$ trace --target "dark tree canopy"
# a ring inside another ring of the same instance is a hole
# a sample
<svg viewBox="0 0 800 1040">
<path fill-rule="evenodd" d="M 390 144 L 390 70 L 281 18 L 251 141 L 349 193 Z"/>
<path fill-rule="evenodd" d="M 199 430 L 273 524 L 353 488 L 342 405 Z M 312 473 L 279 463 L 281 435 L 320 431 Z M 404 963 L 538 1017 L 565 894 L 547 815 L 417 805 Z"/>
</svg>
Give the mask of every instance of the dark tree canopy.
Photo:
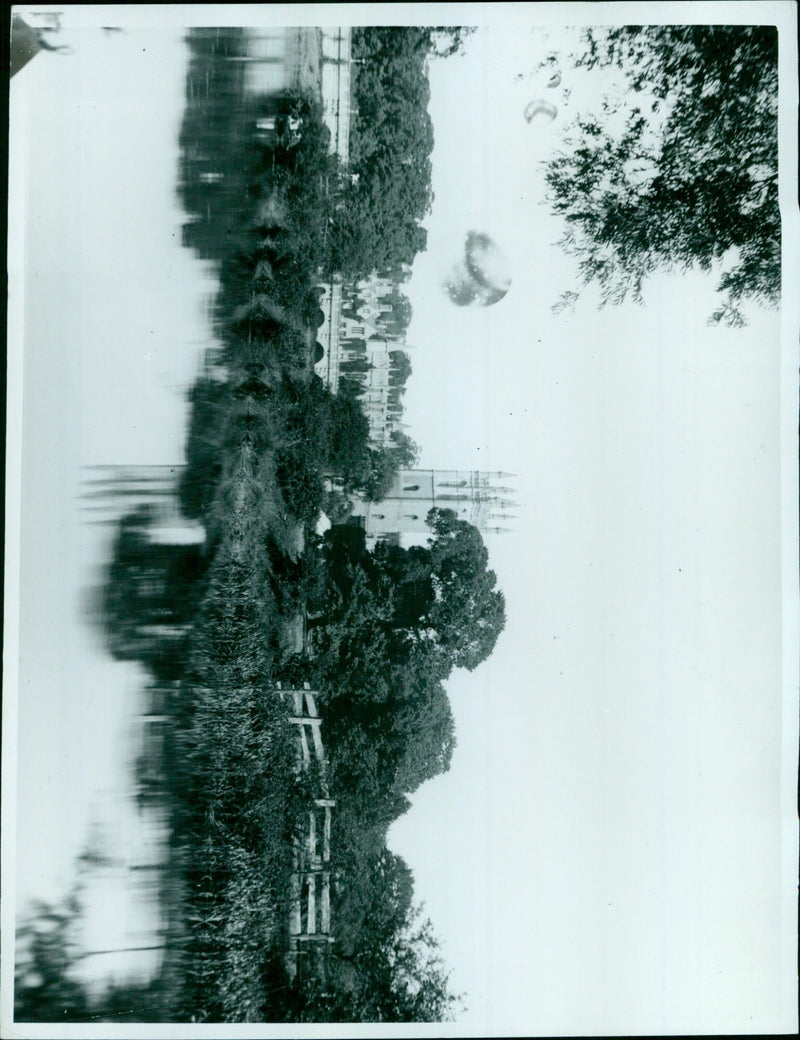
<svg viewBox="0 0 800 1040">
<path fill-rule="evenodd" d="M 777 72 L 777 29 L 767 26 L 700 26 L 625 27 L 587 30 L 574 65 L 591 69 L 616 66 L 624 75 L 630 105 L 620 134 L 609 129 L 618 106 L 605 101 L 603 118 L 578 117 L 565 139 L 565 149 L 548 162 L 546 177 L 552 210 L 565 218 L 567 226 L 561 245 L 578 260 L 582 284 L 597 283 L 603 303 L 619 303 L 629 297 L 640 303 L 645 279 L 656 270 L 722 269 L 718 287 L 722 303 L 709 320 L 734 325 L 743 324 L 742 303 L 777 304 L 780 291 L 780 216 L 778 204 Z M 574 301 L 577 292 L 562 296 L 562 304 Z"/>
<path fill-rule="evenodd" d="M 490 655 L 505 622 L 505 604 L 502 592 L 496 588 L 496 574 L 488 568 L 488 553 L 479 530 L 447 509 L 432 509 L 426 519 L 433 533 L 426 546 L 401 547 L 380 541 L 371 554 L 365 549 L 362 531 L 330 531 L 326 537 L 328 566 L 340 621 L 356 608 L 360 619 L 355 628 L 360 644 L 366 636 L 365 618 L 370 616 L 369 638 L 372 643 L 380 630 L 392 634 L 391 650 L 395 659 L 407 661 L 412 651 L 427 656 L 426 665 L 444 679 L 455 666 L 472 670 Z M 353 627 L 348 620 L 344 628 Z"/>
<path fill-rule="evenodd" d="M 390 357 L 391 363 L 389 380 L 391 386 L 395 386 L 404 387 L 412 371 L 411 361 L 409 355 L 403 350 L 390 351 Z"/>
<path fill-rule="evenodd" d="M 393 453 L 397 463 L 398 469 L 403 468 L 410 468 L 416 465 L 419 454 L 419 450 L 418 446 L 411 437 L 401 430 L 396 430 L 391 431 L 390 438 L 390 444 L 388 450 Z"/>
<path fill-rule="evenodd" d="M 408 807 L 405 798 L 426 781 L 448 769 L 455 744 L 454 720 L 443 684 L 456 666 L 472 670 L 490 655 L 505 622 L 505 605 L 479 531 L 447 510 L 431 510 L 428 521 L 433 533 L 426 546 L 402 547 L 381 542 L 369 552 L 363 530 L 348 526 L 332 527 L 324 536 L 322 551 L 327 582 L 324 605 L 314 627 L 319 682 L 331 694 L 326 703 L 326 724 L 336 785 L 360 819 L 360 826 L 385 827 Z"/>
<path fill-rule="evenodd" d="M 397 761 L 393 787 L 397 794 L 404 795 L 412 793 L 426 781 L 449 770 L 455 743 L 454 721 L 448 698 L 443 686 L 438 682 L 425 687 L 415 696 L 407 696 L 395 715 L 395 730 L 405 738 L 403 750 Z"/>
<path fill-rule="evenodd" d="M 458 26 L 444 26 L 421 30 L 427 37 L 429 53 L 435 57 L 448 57 L 461 52 L 467 38 L 476 31 L 476 27 Z"/>
<path fill-rule="evenodd" d="M 390 435 L 390 443 L 377 448 L 371 446 L 368 452 L 369 464 L 366 477 L 357 484 L 351 482 L 352 488 L 360 490 L 366 498 L 372 501 L 381 501 L 388 493 L 399 469 L 415 465 L 418 455 L 418 448 L 415 442 L 401 430 L 394 430 Z"/>
<path fill-rule="evenodd" d="M 353 1018 L 359 1021 L 424 1022 L 441 1021 L 449 1019 L 459 998 L 451 992 L 430 921 L 420 922 L 420 909 L 411 905 L 411 880 L 408 869 L 403 860 L 386 850 L 375 865 L 370 887 L 372 897 L 364 919 L 366 924 L 351 962 L 355 970 L 352 989 L 345 1000 Z"/>
<path fill-rule="evenodd" d="M 331 957 L 330 977 L 324 986 L 309 990 L 306 1000 L 294 1017 L 300 1021 L 403 1022 L 429 1022 L 450 1020 L 461 998 L 452 992 L 430 921 L 422 919 L 422 908 L 412 903 L 413 877 L 405 862 L 384 847 L 363 865 L 358 885 L 354 885 L 347 905 L 341 908 L 340 913 L 347 926 Z"/>
<path fill-rule="evenodd" d="M 430 156 L 433 148 L 433 130 L 428 108 L 430 93 L 427 71 L 427 57 L 434 44 L 431 31 L 411 27 L 362 27 L 353 31 L 353 51 L 356 62 L 353 90 L 355 113 L 351 127 L 349 179 L 333 223 L 333 264 L 351 277 L 362 276 L 377 268 L 397 273 L 426 247 L 427 236 L 420 224 L 432 205 Z"/>
<path fill-rule="evenodd" d="M 406 549 L 379 542 L 374 555 L 393 582 L 395 623 L 413 632 L 416 643 L 423 645 L 432 657 L 430 665 L 441 669 L 446 677 L 454 666 L 472 670 L 489 656 L 505 623 L 505 604 L 503 594 L 496 587 L 496 575 L 488 566 L 488 553 L 478 529 L 457 517 L 451 509 L 432 509 L 426 519 L 433 533 L 427 547 L 417 546 Z"/>
</svg>

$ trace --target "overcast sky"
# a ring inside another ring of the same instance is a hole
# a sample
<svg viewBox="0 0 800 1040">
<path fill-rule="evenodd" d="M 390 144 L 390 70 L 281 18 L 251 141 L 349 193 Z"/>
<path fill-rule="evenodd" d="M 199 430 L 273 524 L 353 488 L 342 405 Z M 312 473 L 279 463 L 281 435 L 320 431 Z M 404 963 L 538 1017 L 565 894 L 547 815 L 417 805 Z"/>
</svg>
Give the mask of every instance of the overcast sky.
<svg viewBox="0 0 800 1040">
<path fill-rule="evenodd" d="M 776 1025 L 778 1008 L 792 1009 L 792 968 L 776 922 L 793 918 L 792 903 L 781 904 L 781 571 L 780 328 L 778 315 L 753 313 L 749 328 L 732 331 L 705 326 L 714 305 L 714 279 L 705 276 L 652 279 L 644 305 L 599 311 L 592 293 L 569 315 L 553 317 L 549 308 L 563 290 L 574 288 L 574 271 L 555 246 L 560 228 L 542 207 L 541 164 L 555 149 L 563 123 L 614 83 L 563 69 L 560 89 L 547 88 L 547 75 L 529 76 L 548 51 L 563 52 L 571 35 L 551 26 L 547 34 L 514 28 L 480 33 L 468 41 L 466 55 L 431 64 L 435 202 L 430 220 L 431 253 L 418 261 L 412 281 L 414 368 L 406 396 L 406 417 L 427 465 L 515 471 L 520 515 L 512 534 L 489 537 L 491 560 L 507 599 L 508 624 L 493 656 L 472 675 L 454 675 L 449 684 L 459 743 L 450 774 L 427 785 L 392 832 L 392 842 L 414 865 L 418 885 L 471 1001 L 469 1023 L 477 1031 L 692 1031 Z M 456 308 L 438 288 L 438 268 L 471 228 L 490 232 L 509 258 L 514 280 L 506 299 L 488 309 Z M 526 124 L 522 109 L 536 96 L 556 101 L 559 115 L 550 125 Z"/>
<path fill-rule="evenodd" d="M 541 205 L 541 168 L 568 117 L 598 88 L 564 70 L 561 89 L 530 77 L 545 52 L 566 46 L 563 6 L 502 9 L 511 29 L 476 33 L 463 56 L 431 63 L 434 192 L 429 254 L 419 258 L 411 284 L 413 365 L 405 413 L 425 465 L 514 471 L 520 513 L 513 533 L 489 539 L 491 561 L 506 596 L 508 621 L 493 656 L 473 673 L 455 674 L 449 684 L 459 739 L 450 773 L 424 786 L 391 834 L 391 846 L 407 858 L 468 1009 L 460 1029 L 474 1034 L 790 1030 L 795 1026 L 796 728 L 796 358 L 775 314 L 752 314 L 750 327 L 732 332 L 704 325 L 714 305 L 713 282 L 704 277 L 652 279 L 643 306 L 598 311 L 590 293 L 571 315 L 552 316 L 549 305 L 575 281 L 571 266 L 554 246 L 560 230 Z M 182 387 L 192 378 L 206 331 L 203 312 L 210 272 L 181 247 L 174 181 L 185 59 L 174 12 L 153 8 L 68 13 L 75 20 L 128 25 L 126 34 L 78 33 L 73 56 L 40 55 L 12 81 L 12 194 L 10 233 L 25 245 L 11 254 L 12 289 L 24 272 L 25 301 L 11 296 L 11 322 L 25 310 L 22 543 L 20 750 L 19 892 L 54 895 L 83 840 L 94 790 L 116 790 L 114 739 L 77 745 L 75 734 L 120 734 L 136 671 L 104 662 L 73 610 L 85 566 L 103 547 L 74 524 L 75 468 L 88 462 L 172 462 L 182 454 Z M 440 290 L 441 273 L 469 229 L 489 232 L 507 254 L 514 278 L 507 298 L 488 310 L 457 309 Z M 258 8 L 182 9 L 187 21 L 254 24 Z M 271 20 L 331 24 L 331 5 L 269 9 Z M 537 95 L 556 100 L 560 114 L 551 126 L 527 125 L 521 112 Z M 484 6 L 436 11 L 436 20 L 486 21 Z M 790 4 L 760 4 L 759 18 L 788 24 Z M 393 20 L 434 21 L 405 5 L 391 8 Z M 720 7 L 693 3 L 691 18 L 719 20 Z M 635 21 L 636 6 L 606 5 L 607 16 Z M 687 8 L 662 6 L 665 20 L 685 21 Z M 746 22 L 756 6 L 739 3 L 734 16 Z M 365 17 L 363 9 L 347 8 L 342 24 Z M 784 308 L 784 327 L 796 329 L 796 313 Z M 588 8 L 574 4 L 568 19 L 577 23 Z M 11 362 L 10 393 L 22 374 Z"/>
</svg>

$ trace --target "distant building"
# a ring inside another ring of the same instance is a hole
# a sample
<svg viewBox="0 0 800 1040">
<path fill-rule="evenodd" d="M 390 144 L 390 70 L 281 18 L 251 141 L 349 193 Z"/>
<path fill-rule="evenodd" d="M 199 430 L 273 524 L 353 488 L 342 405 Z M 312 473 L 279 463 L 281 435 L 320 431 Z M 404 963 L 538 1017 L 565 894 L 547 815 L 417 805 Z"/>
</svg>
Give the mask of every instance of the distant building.
<svg viewBox="0 0 800 1040">
<path fill-rule="evenodd" d="M 373 275 L 352 285 L 345 285 L 339 279 L 325 285 L 320 305 L 325 319 L 316 336 L 326 352 L 314 368 L 334 394 L 340 390 L 342 379 L 346 376 L 359 385 L 359 400 L 369 423 L 371 441 L 377 446 L 389 445 L 392 432 L 402 427 L 400 420 L 402 412 L 397 391 L 392 384 L 392 352 L 401 350 L 408 353 L 411 349 L 405 341 L 405 329 L 398 324 L 395 313 L 398 285 L 395 280 Z"/>
<path fill-rule="evenodd" d="M 358 345 L 377 337 L 393 343 L 391 349 L 405 348 L 403 336 L 394 332 L 390 326 L 393 309 L 391 298 L 397 291 L 397 284 L 394 280 L 373 275 L 354 284 L 344 284 L 340 276 L 335 276 L 332 281 L 321 285 L 324 292 L 319 303 L 325 318 L 316 335 L 325 350 L 325 357 L 316 365 L 316 370 L 333 392 L 337 392 L 341 361 L 346 360 L 359 349 Z"/>
<path fill-rule="evenodd" d="M 350 522 L 365 530 L 369 548 L 382 540 L 400 544 L 402 537 L 431 534 L 425 519 L 432 508 L 452 509 L 457 517 L 490 534 L 507 533 L 517 516 L 512 512 L 519 505 L 511 499 L 513 475 L 500 471 L 428 469 L 417 468 L 399 470 L 386 497 L 378 503 L 355 499 Z M 149 542 L 175 546 L 203 543 L 205 533 L 202 524 L 181 516 L 177 496 L 177 487 L 183 465 L 97 466 L 85 469 L 81 497 L 83 518 L 90 522 L 116 525 L 122 517 L 147 506 L 147 536 Z M 342 486 L 333 478 L 328 487 Z"/>
<path fill-rule="evenodd" d="M 381 540 L 399 543 L 404 534 L 413 535 L 430 533 L 425 519 L 431 508 L 453 509 L 457 517 L 488 533 L 503 533 L 509 530 L 508 523 L 516 518 L 510 511 L 518 505 L 508 497 L 514 492 L 510 485 L 513 476 L 509 473 L 462 470 L 406 469 L 399 471 L 387 496 L 379 503 L 358 500 L 354 506 L 352 521 L 364 529 L 370 546 Z"/>
</svg>

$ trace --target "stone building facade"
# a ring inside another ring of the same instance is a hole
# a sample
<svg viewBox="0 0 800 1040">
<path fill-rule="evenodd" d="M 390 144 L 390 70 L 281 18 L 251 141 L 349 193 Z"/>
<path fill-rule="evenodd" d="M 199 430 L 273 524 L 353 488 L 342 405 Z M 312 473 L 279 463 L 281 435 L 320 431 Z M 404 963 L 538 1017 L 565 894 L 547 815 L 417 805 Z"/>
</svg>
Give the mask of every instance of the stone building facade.
<svg viewBox="0 0 800 1040">
<path fill-rule="evenodd" d="M 369 546 L 373 546 L 380 539 L 399 543 L 403 535 L 423 535 L 431 532 L 425 521 L 431 508 L 453 509 L 458 519 L 467 521 L 486 533 L 502 533 L 509 530 L 508 523 L 516 518 L 511 511 L 518 505 L 509 496 L 514 493 L 510 485 L 513 475 L 499 471 L 418 469 L 399 470 L 387 496 L 379 504 L 360 500 L 354 504 L 352 521 L 365 529 Z"/>
</svg>

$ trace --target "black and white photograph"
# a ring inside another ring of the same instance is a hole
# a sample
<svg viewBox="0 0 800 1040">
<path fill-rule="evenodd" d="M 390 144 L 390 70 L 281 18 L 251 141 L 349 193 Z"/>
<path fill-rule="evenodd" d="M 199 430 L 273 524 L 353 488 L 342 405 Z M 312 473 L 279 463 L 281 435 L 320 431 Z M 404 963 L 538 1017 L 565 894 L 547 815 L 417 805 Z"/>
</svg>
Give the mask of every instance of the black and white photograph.
<svg viewBox="0 0 800 1040">
<path fill-rule="evenodd" d="M 799 383 L 798 12 L 792 0 L 666 3 L 17 5 L 9 10 L 8 279 L 0 1033 L 16 1040 L 65 1037 L 529 1036 L 795 1033 L 798 1029 Z"/>
</svg>

